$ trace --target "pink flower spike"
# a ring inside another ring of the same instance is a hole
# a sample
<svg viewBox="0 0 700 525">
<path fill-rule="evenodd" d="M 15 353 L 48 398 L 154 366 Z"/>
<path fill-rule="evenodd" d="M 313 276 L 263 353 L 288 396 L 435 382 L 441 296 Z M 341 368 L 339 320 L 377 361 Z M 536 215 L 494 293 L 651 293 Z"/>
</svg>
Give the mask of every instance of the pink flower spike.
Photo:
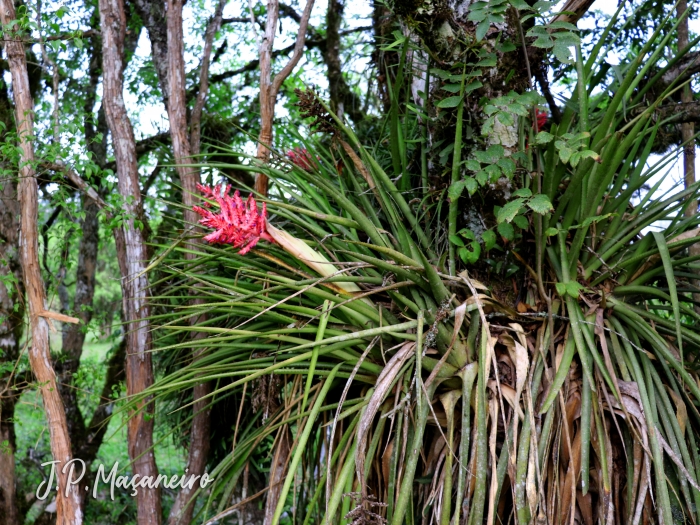
<svg viewBox="0 0 700 525">
<path fill-rule="evenodd" d="M 204 218 L 198 222 L 203 225 L 216 230 L 203 238 L 209 243 L 230 244 L 237 248 L 241 248 L 239 254 L 244 255 L 254 248 L 260 239 L 264 239 L 270 242 L 275 242 L 267 232 L 266 211 L 266 206 L 264 202 L 260 214 L 257 205 L 252 193 L 244 203 L 240 196 L 240 192 L 236 190 L 233 196 L 229 196 L 231 188 L 228 184 L 222 194 L 220 184 L 212 188 L 197 184 L 198 188 L 206 198 L 216 201 L 220 209 L 220 214 L 216 214 L 209 210 L 195 205 L 192 209 Z M 204 206 L 211 207 L 211 203 L 206 202 Z"/>
<path fill-rule="evenodd" d="M 304 170 L 309 171 L 317 166 L 306 148 L 297 147 L 287 152 L 286 155 L 290 160 L 294 164 Z"/>
</svg>

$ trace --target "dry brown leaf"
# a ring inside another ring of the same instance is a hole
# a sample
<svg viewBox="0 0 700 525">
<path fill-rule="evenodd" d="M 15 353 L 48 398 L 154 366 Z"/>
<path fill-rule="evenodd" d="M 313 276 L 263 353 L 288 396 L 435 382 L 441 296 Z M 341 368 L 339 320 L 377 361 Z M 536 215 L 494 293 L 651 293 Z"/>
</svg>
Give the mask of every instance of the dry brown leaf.
<svg viewBox="0 0 700 525">
<path fill-rule="evenodd" d="M 370 429 L 377 413 L 381 405 L 387 397 L 396 378 L 404 364 L 414 352 L 416 344 L 415 342 L 406 342 L 390 360 L 382 371 L 376 382 L 375 389 L 360 420 L 356 431 L 358 440 L 355 456 L 356 460 L 356 470 L 358 479 L 363 480 L 362 487 L 363 496 L 366 496 L 366 487 L 364 479 L 365 451 L 367 444 Z"/>
<path fill-rule="evenodd" d="M 486 523 L 494 523 L 494 514 L 496 502 L 496 495 L 498 491 L 497 466 L 498 460 L 496 453 L 497 431 L 497 422 L 499 407 L 498 400 L 494 397 L 489 400 L 489 408 L 491 424 L 491 430 L 489 438 L 489 450 L 491 458 L 491 465 L 492 469 L 491 476 L 491 482 L 489 490 L 488 509 L 488 518 Z"/>
<path fill-rule="evenodd" d="M 688 418 L 688 414 L 686 405 L 682 398 L 677 395 L 668 385 L 665 385 L 667 391 L 673 400 L 676 406 L 676 415 L 681 432 L 682 436 L 685 434 L 686 426 Z"/>
<path fill-rule="evenodd" d="M 357 154 L 348 143 L 341 139 L 339 141 L 343 149 L 353 162 L 353 163 L 367 183 L 372 190 L 375 191 L 376 186 L 373 178 Z"/>
<path fill-rule="evenodd" d="M 531 516 L 535 516 L 538 502 L 536 480 L 536 471 L 537 467 L 536 462 L 536 458 L 537 448 L 536 441 L 531 433 L 529 457 L 528 460 L 528 467 L 526 481 L 526 492 Z"/>
<path fill-rule="evenodd" d="M 576 435 L 572 444 L 572 451 L 571 458 L 568 463 L 567 473 L 564 479 L 563 486 L 560 491 L 561 497 L 561 511 L 559 523 L 566 523 L 574 518 L 575 507 L 576 503 L 575 498 L 575 491 L 581 467 L 580 461 L 581 441 L 581 432 L 579 431 Z M 568 516 L 572 519 L 567 520 Z"/>
<path fill-rule="evenodd" d="M 516 410 L 520 419 L 524 419 L 524 414 L 520 407 L 520 397 L 527 378 L 529 363 L 527 348 L 507 334 L 502 334 L 500 339 L 502 340 L 507 349 L 516 369 L 516 378 L 515 399 L 517 407 Z M 522 337 L 524 338 L 524 333 Z"/>
</svg>

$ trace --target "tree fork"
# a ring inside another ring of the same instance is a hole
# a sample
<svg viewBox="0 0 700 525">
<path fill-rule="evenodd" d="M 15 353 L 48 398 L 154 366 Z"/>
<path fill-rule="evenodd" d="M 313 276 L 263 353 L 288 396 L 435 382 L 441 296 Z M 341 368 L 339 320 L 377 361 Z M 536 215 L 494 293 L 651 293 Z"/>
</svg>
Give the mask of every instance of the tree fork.
<svg viewBox="0 0 700 525">
<path fill-rule="evenodd" d="M 260 47 L 260 99 L 261 131 L 258 139 L 257 158 L 262 164 L 267 163 L 270 157 L 273 137 L 274 107 L 280 87 L 292 72 L 301 58 L 304 50 L 309 19 L 315 0 L 308 0 L 299 23 L 299 28 L 292 56 L 289 61 L 278 74 L 272 77 L 272 67 L 273 47 L 279 14 L 279 0 L 267 0 L 267 17 L 264 35 L 261 40 Z M 255 192 L 267 197 L 268 187 L 268 177 L 260 172 L 256 177 L 255 184 Z"/>
</svg>

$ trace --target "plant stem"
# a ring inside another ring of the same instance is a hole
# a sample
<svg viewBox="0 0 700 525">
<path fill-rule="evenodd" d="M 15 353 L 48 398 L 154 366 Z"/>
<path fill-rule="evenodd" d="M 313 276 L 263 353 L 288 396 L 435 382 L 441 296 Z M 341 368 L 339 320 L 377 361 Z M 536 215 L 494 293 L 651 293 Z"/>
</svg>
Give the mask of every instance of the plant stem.
<svg viewBox="0 0 700 525">
<path fill-rule="evenodd" d="M 461 99 L 458 107 L 455 134 L 451 180 L 451 184 L 456 184 L 460 178 L 461 151 L 462 145 L 463 117 L 464 105 L 464 94 L 466 66 L 462 76 L 460 92 Z M 458 206 L 459 198 L 450 199 L 448 215 L 448 234 L 450 238 L 457 233 L 457 224 Z M 449 256 L 448 269 L 451 276 L 456 275 L 456 260 L 455 245 L 450 239 L 449 244 Z"/>
</svg>

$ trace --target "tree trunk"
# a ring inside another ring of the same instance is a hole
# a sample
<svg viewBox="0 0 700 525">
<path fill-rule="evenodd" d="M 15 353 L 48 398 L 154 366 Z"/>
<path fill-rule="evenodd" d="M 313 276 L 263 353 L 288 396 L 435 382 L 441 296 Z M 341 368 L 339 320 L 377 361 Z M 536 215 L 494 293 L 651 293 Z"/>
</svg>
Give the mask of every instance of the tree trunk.
<svg viewBox="0 0 700 525">
<path fill-rule="evenodd" d="M 149 322 L 148 283 L 146 268 L 148 257 L 143 231 L 137 226 L 136 221 L 144 222 L 142 201 L 139 184 L 137 160 L 133 130 L 125 108 L 123 96 L 123 58 L 126 23 L 123 0 L 99 0 L 102 35 L 103 70 L 103 96 L 108 126 L 111 132 L 117 169 L 118 189 L 124 201 L 123 208 L 124 215 L 122 227 L 114 230 L 122 282 L 123 312 L 127 333 L 127 395 L 132 396 L 138 395 L 153 384 L 153 376 Z M 128 446 L 134 474 L 144 477 L 149 476 L 155 480 L 158 474 L 153 449 L 153 405 L 149 399 L 140 402 L 137 411 L 131 414 L 128 425 Z M 140 489 L 137 496 L 138 525 L 160 524 L 161 519 L 161 506 L 160 489 Z"/>
<path fill-rule="evenodd" d="M 182 0 L 170 0 L 167 9 L 168 79 L 170 90 L 170 97 L 167 104 L 173 149 L 177 171 L 181 182 L 183 196 L 185 227 L 193 233 L 197 230 L 198 215 L 193 211 L 193 207 L 198 200 L 196 196 L 199 173 L 195 168 L 187 165 L 192 163 L 190 145 L 187 133 L 186 96 L 182 18 Z M 208 458 L 210 434 L 210 403 L 206 397 L 212 389 L 208 383 L 194 385 L 193 419 L 188 460 L 188 475 L 200 476 L 204 473 Z M 171 525 L 186 525 L 190 523 L 194 509 L 194 497 L 197 487 L 182 487 L 174 502 L 167 522 Z M 190 242 L 190 249 L 186 254 L 186 259 L 193 260 L 196 256 L 192 249 L 197 247 Z M 204 319 L 194 316 L 190 321 L 194 326 Z M 193 338 L 197 339 L 203 337 L 203 333 L 194 333 Z M 196 304 L 201 301 L 194 300 L 191 304 Z M 201 97 L 207 95 L 200 90 Z M 197 352 L 193 358 L 199 357 Z"/>
<path fill-rule="evenodd" d="M 159 80 L 159 84 L 163 93 L 163 98 L 166 108 L 168 107 L 169 93 L 170 93 L 168 79 L 168 57 L 167 28 L 165 6 L 165 0 L 134 0 L 134 5 L 137 11 L 149 33 L 149 39 L 151 44 L 152 60 Z"/>
<path fill-rule="evenodd" d="M 287 426 L 282 426 L 279 431 L 277 438 L 277 443 L 275 448 L 269 475 L 269 490 L 267 496 L 265 510 L 264 525 L 271 525 L 287 473 L 286 471 L 290 453 L 290 446 Z"/>
<path fill-rule="evenodd" d="M 686 189 L 695 183 L 695 170 L 696 148 L 694 137 L 695 133 L 695 127 L 693 122 L 685 122 L 681 124 L 682 142 L 685 144 L 684 149 L 684 180 Z M 689 44 L 688 27 L 688 18 L 686 17 L 680 24 L 678 28 L 678 49 L 680 53 L 687 48 Z M 681 92 L 681 101 L 684 103 L 689 103 L 693 101 L 693 94 L 690 85 L 686 85 Z M 686 217 L 692 217 L 697 213 L 698 201 L 694 199 L 689 204 L 685 211 Z M 677 15 L 680 19 L 687 9 L 687 0 L 680 0 L 677 6 Z"/>
<path fill-rule="evenodd" d="M 13 419 L 15 406 L 19 396 L 8 389 L 2 396 L 0 403 L 0 443 L 2 447 L 0 451 L 0 522 L 4 525 L 20 525 L 20 518 L 16 500 L 15 479 L 15 459 L 16 443 Z"/>
<path fill-rule="evenodd" d="M 31 331 L 31 347 L 29 351 L 30 364 L 40 386 L 50 436 L 51 448 L 54 460 L 60 461 L 60 467 L 72 459 L 71 446 L 63 403 L 57 388 L 55 373 L 50 361 L 49 330 L 48 320 L 43 316 L 45 311 L 45 292 L 39 264 L 37 230 L 38 204 L 38 189 L 34 165 L 35 161 L 32 141 L 33 135 L 33 103 L 30 91 L 25 52 L 21 34 L 13 34 L 6 30 L 4 34 L 7 57 L 11 70 L 17 128 L 21 152 L 18 189 L 21 216 L 20 257 L 29 310 Z M 83 522 L 77 485 L 67 486 L 67 474 L 60 468 L 57 472 L 60 489 L 57 493 L 57 525 L 77 525 Z M 14 23 L 16 16 L 14 4 L 11 0 L 1 0 L 0 5 L 0 20 L 5 28 Z"/>
<path fill-rule="evenodd" d="M 258 140 L 257 159 L 265 164 L 270 159 L 273 136 L 274 108 L 280 87 L 297 65 L 303 53 L 310 14 L 314 4 L 314 0 L 308 0 L 300 21 L 293 54 L 288 63 L 272 78 L 273 45 L 279 16 L 279 0 L 267 0 L 267 16 L 265 30 L 260 46 L 260 108 L 261 128 Z M 257 174 L 255 184 L 255 191 L 266 197 L 268 190 L 268 177 L 263 174 Z"/>
<path fill-rule="evenodd" d="M 684 165 L 684 184 L 686 189 L 694 183 L 696 179 L 695 174 L 696 152 L 695 125 L 691 122 L 685 122 L 681 124 L 681 139 L 684 144 L 683 167 Z M 688 25 L 688 16 L 681 23 L 678 28 L 678 51 L 681 52 L 687 48 L 689 44 Z M 692 103 L 694 98 L 691 85 L 687 84 L 683 89 L 681 93 L 681 102 L 687 104 Z M 694 217 L 698 211 L 698 199 L 691 199 L 685 210 L 685 217 Z M 687 0 L 680 0 L 677 6 L 677 15 L 680 19 L 688 8 Z M 700 255 L 700 244 L 695 243 L 689 247 L 689 252 L 691 256 L 695 256 Z M 696 312 L 700 313 L 700 293 L 694 293 L 693 298 L 696 303 L 695 307 Z M 695 287 L 700 289 L 700 279 L 696 279 L 692 281 Z"/>
<path fill-rule="evenodd" d="M 16 193 L 16 184 L 10 180 L 3 180 L 0 192 L 0 265 L 0 356 L 3 362 L 14 365 L 19 356 L 24 314 L 24 301 L 20 300 L 23 294 L 21 270 L 18 249 L 20 208 Z M 0 523 L 11 525 L 20 525 L 19 512 L 17 507 L 15 485 L 15 435 L 13 418 L 15 405 L 21 392 L 15 390 L 16 376 L 12 373 L 5 373 L 0 380 L 0 473 Z M 15 312 L 15 306 L 19 307 Z"/>
<path fill-rule="evenodd" d="M 272 54 L 279 13 L 279 0 L 267 0 L 267 16 L 264 36 L 261 41 L 259 54 L 260 58 L 260 98 L 260 113 L 261 125 L 257 149 L 257 159 L 264 163 L 269 160 L 273 134 L 274 108 L 276 97 L 272 97 Z M 255 183 L 255 191 L 266 197 L 268 190 L 268 177 L 262 174 L 258 174 Z"/>
<path fill-rule="evenodd" d="M 223 10 L 228 0 L 219 0 L 215 13 L 209 21 L 205 33 L 205 42 L 202 57 L 200 64 L 199 81 L 199 88 L 192 113 L 190 127 L 190 147 L 192 156 L 197 156 L 200 152 L 201 146 L 201 119 L 208 92 L 209 82 L 209 70 L 212 48 L 214 39 L 222 24 Z"/>
</svg>

